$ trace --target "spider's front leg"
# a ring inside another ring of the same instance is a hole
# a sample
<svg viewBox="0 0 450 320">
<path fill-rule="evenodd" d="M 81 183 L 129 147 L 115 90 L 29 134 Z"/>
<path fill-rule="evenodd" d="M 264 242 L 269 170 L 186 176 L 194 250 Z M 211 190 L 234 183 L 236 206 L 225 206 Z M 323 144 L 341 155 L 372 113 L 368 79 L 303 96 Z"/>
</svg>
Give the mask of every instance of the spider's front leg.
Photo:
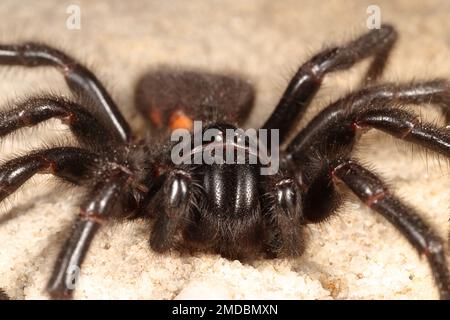
<svg viewBox="0 0 450 320">
<path fill-rule="evenodd" d="M 444 249 L 443 240 L 438 236 L 432 230 L 412 208 L 405 205 L 398 198 L 391 194 L 383 182 L 377 176 L 354 161 L 348 160 L 337 160 L 331 166 L 331 175 L 344 183 L 369 207 L 379 213 L 398 229 L 420 253 L 426 256 L 431 267 L 433 275 L 439 291 L 441 299 L 450 299 L 450 277 Z"/>
<path fill-rule="evenodd" d="M 384 24 L 380 29 L 374 29 L 355 40 L 343 46 L 335 47 L 325 50 L 314 56 L 307 62 L 301 66 L 291 81 L 274 111 L 262 128 L 269 129 L 279 129 L 280 144 L 284 143 L 286 138 L 297 122 L 299 116 L 303 114 L 313 98 L 319 89 L 323 79 L 327 73 L 347 69 L 363 59 L 374 56 L 374 58 L 365 77 L 365 82 L 373 82 L 380 76 L 386 64 L 390 52 L 397 38 L 397 34 L 393 27 Z"/>
<path fill-rule="evenodd" d="M 92 72 L 72 58 L 60 51 L 42 44 L 32 43 L 25 43 L 18 45 L 0 45 L 0 65 L 16 65 L 28 67 L 51 66 L 55 67 L 63 74 L 68 85 L 74 93 L 83 93 L 99 106 L 109 119 L 108 124 L 115 137 L 124 142 L 129 141 L 131 137 L 129 125 L 123 117 L 118 108 L 105 88 Z"/>
</svg>

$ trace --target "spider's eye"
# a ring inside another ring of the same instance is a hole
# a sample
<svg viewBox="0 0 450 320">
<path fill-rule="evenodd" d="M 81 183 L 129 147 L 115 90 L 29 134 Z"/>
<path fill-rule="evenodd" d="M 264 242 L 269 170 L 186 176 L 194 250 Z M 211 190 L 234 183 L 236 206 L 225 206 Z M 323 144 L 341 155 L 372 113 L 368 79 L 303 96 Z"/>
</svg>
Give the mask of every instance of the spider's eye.
<svg viewBox="0 0 450 320">
<path fill-rule="evenodd" d="M 228 124 L 213 124 L 203 128 L 203 142 L 205 143 L 216 142 L 224 142 L 227 136 L 231 134 L 235 134 L 236 130 L 236 127 Z"/>
<path fill-rule="evenodd" d="M 237 128 L 234 126 L 230 124 L 224 123 L 215 123 L 204 127 L 203 130 L 203 132 L 208 131 L 206 130 L 214 129 L 219 131 L 225 134 L 227 130 L 231 130 L 235 131 Z"/>
</svg>

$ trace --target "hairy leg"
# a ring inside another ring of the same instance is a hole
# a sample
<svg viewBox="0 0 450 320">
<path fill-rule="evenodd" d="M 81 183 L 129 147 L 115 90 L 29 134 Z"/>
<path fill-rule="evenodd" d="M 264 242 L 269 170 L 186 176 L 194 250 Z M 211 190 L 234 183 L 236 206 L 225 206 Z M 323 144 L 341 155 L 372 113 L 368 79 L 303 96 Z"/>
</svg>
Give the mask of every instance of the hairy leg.
<svg viewBox="0 0 450 320">
<path fill-rule="evenodd" d="M 32 98 L 16 106 L 9 110 L 0 112 L 0 138 L 22 128 L 36 125 L 51 118 L 58 118 L 67 124 L 79 141 L 86 146 L 103 146 L 112 138 L 108 131 L 83 107 L 75 103 L 59 98 L 48 97 L 50 98 Z"/>
<path fill-rule="evenodd" d="M 351 151 L 360 129 L 373 128 L 384 131 L 401 139 L 422 145 L 446 156 L 450 156 L 450 135 L 446 129 L 433 127 L 433 125 L 420 122 L 413 113 L 395 107 L 404 104 L 410 104 L 433 103 L 449 111 L 450 103 L 450 94 L 448 82 L 444 80 L 430 81 L 397 86 L 387 84 L 361 90 L 342 98 L 325 109 L 314 118 L 293 140 L 287 148 L 287 156 L 298 161 L 307 155 L 319 152 L 332 157 L 334 153 L 341 155 L 348 155 Z"/>
<path fill-rule="evenodd" d="M 110 130 L 114 133 L 114 137 L 122 141 L 129 141 L 131 137 L 129 126 L 109 94 L 101 83 L 90 70 L 62 52 L 46 45 L 34 43 L 25 43 L 17 45 L 0 45 L 0 65 L 16 65 L 28 67 L 51 66 L 55 67 L 63 74 L 68 85 L 73 92 L 78 93 L 82 93 L 90 98 L 101 110 L 103 114 L 107 116 L 108 120 L 106 124 Z"/>
<path fill-rule="evenodd" d="M 396 197 L 392 194 L 380 178 L 354 161 L 346 160 L 338 160 L 333 163 L 330 169 L 332 177 L 341 181 L 351 189 L 355 195 L 359 197 L 366 205 L 384 217 L 402 233 L 414 247 L 418 250 L 419 254 L 424 254 L 429 262 L 441 299 L 450 299 L 450 277 L 443 244 L 443 240 L 438 236 L 434 232 L 413 209 L 404 204 Z"/>
<path fill-rule="evenodd" d="M 298 173 L 299 178 L 305 186 L 306 194 L 304 205 L 306 217 L 310 211 L 316 213 L 307 219 L 314 223 L 322 220 L 338 207 L 341 199 L 334 186 L 329 181 L 326 163 L 335 159 L 349 157 L 360 133 L 364 133 L 369 128 L 375 128 L 383 131 L 400 139 L 417 144 L 446 156 L 450 157 L 450 135 L 446 128 L 437 128 L 430 124 L 420 122 L 414 114 L 408 111 L 394 107 L 399 104 L 430 102 L 445 107 L 449 97 L 448 83 L 442 80 L 398 86 L 384 85 L 365 89 L 349 95 L 332 104 L 320 113 L 295 137 L 286 150 L 286 160 Z"/>
<path fill-rule="evenodd" d="M 47 285 L 47 290 L 52 298 L 61 299 L 70 298 L 75 289 L 81 266 L 91 243 L 95 235 L 100 228 L 102 223 L 109 219 L 114 212 L 125 187 L 128 183 L 129 177 L 127 173 L 117 169 L 110 172 L 105 173 L 105 175 L 90 191 L 87 198 L 81 206 L 80 213 L 75 221 L 66 241 L 62 247 L 55 263 L 52 276 Z"/>
<path fill-rule="evenodd" d="M 14 192 L 23 184 L 34 175 L 38 173 L 48 173 L 64 179 L 73 183 L 78 183 L 86 178 L 86 174 L 90 173 L 95 160 L 98 156 L 80 148 L 64 147 L 56 148 L 36 151 L 28 155 L 18 158 L 9 161 L 0 166 L 0 202 Z"/>
<path fill-rule="evenodd" d="M 262 127 L 266 129 L 279 129 L 280 139 L 280 143 L 282 144 L 297 122 L 298 117 L 302 115 L 319 89 L 323 79 L 326 74 L 332 72 L 347 69 L 363 59 L 373 56 L 375 57 L 365 77 L 365 82 L 373 82 L 380 76 L 385 66 L 390 51 L 397 38 L 397 33 L 390 25 L 384 25 L 379 29 L 374 29 L 355 40 L 343 46 L 327 49 L 314 56 L 307 62 L 301 66 L 289 84 L 280 101 L 270 117 Z"/>
</svg>

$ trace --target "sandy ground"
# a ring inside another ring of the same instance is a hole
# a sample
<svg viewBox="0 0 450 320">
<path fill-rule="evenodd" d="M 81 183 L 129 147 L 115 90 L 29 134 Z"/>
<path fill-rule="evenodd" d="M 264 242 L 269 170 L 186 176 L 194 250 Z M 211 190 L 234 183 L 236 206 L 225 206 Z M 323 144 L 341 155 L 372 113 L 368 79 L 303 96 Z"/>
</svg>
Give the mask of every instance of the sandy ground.
<svg viewBox="0 0 450 320">
<path fill-rule="evenodd" d="M 260 126 L 271 111 L 291 75 L 308 56 L 327 44 L 338 43 L 366 30 L 367 8 L 370 3 L 380 5 L 382 21 L 393 23 L 401 34 L 384 78 L 393 81 L 442 77 L 450 79 L 450 1 L 239 1 L 122 1 L 30 1 L 2 0 L 0 7 L 0 42 L 15 42 L 25 39 L 41 40 L 61 47 L 92 67 L 112 92 L 122 111 L 135 127 L 143 125 L 132 104 L 134 83 L 145 69 L 160 64 L 195 67 L 208 70 L 240 72 L 254 84 L 258 92 L 257 105 L 249 121 L 248 126 Z M 325 224 L 310 227 L 310 241 L 306 253 L 300 259 L 263 261 L 246 264 L 212 255 L 181 256 L 177 251 L 162 255 L 155 254 L 147 247 L 148 229 L 137 221 L 105 226 L 96 238 L 84 264 L 75 299 L 171 299 L 175 298 L 292 299 L 346 299 L 353 298 L 376 299 L 435 299 L 437 295 L 428 266 L 394 228 L 351 197 L 338 215 Z M 20 193 L 6 201 L 0 214 L 0 283 L 13 298 L 22 299 L 46 298 L 44 288 L 59 247 L 65 238 L 66 227 L 77 210 L 77 200 L 82 190 L 60 188 L 43 175 L 27 184 Z M 380 133 L 373 132 L 362 138 L 359 156 L 387 178 L 406 201 L 420 209 L 423 216 L 444 238 L 448 228 L 450 179 L 445 161 L 438 162 L 433 156 L 411 151 L 411 147 L 402 147 Z M 47 69 L 27 70 L 16 68 L 1 68 L 0 105 L 5 106 L 17 98 L 44 91 L 69 93 L 57 71 Z M 29 130 L 2 141 L 1 158 L 6 159 L 18 152 L 35 147 L 48 139 L 67 134 L 67 130 L 55 121 L 50 121 L 45 129 Z M 328 77 L 308 117 L 334 99 L 354 88 L 366 64 L 362 64 L 350 71 Z M 66 26 L 68 4 L 78 4 L 81 9 L 81 30 L 68 30 Z M 422 108 L 416 108 L 424 118 L 440 121 L 439 114 Z"/>
</svg>

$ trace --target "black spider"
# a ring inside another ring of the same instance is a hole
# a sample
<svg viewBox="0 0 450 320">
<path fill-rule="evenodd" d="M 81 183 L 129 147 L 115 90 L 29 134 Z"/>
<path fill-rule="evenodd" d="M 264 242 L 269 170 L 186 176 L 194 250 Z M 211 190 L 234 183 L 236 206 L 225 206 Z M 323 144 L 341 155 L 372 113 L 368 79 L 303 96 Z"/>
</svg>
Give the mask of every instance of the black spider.
<svg viewBox="0 0 450 320">
<path fill-rule="evenodd" d="M 0 201 L 10 195 L 35 173 L 49 173 L 73 183 L 83 185 L 89 189 L 66 242 L 57 259 L 47 290 L 53 298 L 70 297 L 73 291 L 73 274 L 81 265 L 92 240 L 104 221 L 113 217 L 126 218 L 135 217 L 153 221 L 149 244 L 154 251 L 163 252 L 175 247 L 214 252 L 229 258 L 252 259 L 262 255 L 272 257 L 301 255 L 305 240 L 303 230 L 307 224 L 321 222 L 335 212 L 341 202 L 337 183 L 343 183 L 367 205 L 391 222 L 429 262 L 441 299 L 450 299 L 450 279 L 442 241 L 414 210 L 391 193 L 379 177 L 351 158 L 352 150 L 359 134 L 370 128 L 381 130 L 397 138 L 415 143 L 446 156 L 450 156 L 450 134 L 444 129 L 420 122 L 416 116 L 397 105 L 431 103 L 443 107 L 450 106 L 450 93 L 448 81 L 439 79 L 407 84 L 373 84 L 381 74 L 398 35 L 391 26 L 386 25 L 342 46 L 329 48 L 314 56 L 299 68 L 272 114 L 262 128 L 279 129 L 280 143 L 285 144 L 287 138 L 319 89 L 324 76 L 328 73 L 349 68 L 362 59 L 374 56 L 363 82 L 365 86 L 333 103 L 317 115 L 280 153 L 280 169 L 275 175 L 260 175 L 261 164 L 230 164 L 174 165 L 170 157 L 172 146 L 168 133 L 175 128 L 192 128 L 193 119 L 206 120 L 205 127 L 219 130 L 214 142 L 225 147 L 238 148 L 234 141 L 218 139 L 230 128 L 242 125 L 253 104 L 253 88 L 238 78 L 191 72 L 163 70 L 150 73 L 142 78 L 137 88 L 136 97 L 137 106 L 152 123 L 152 130 L 146 139 L 135 139 L 131 134 L 129 126 L 105 89 L 90 71 L 61 52 L 42 44 L 0 45 L 0 64 L 33 67 L 48 65 L 59 68 L 72 92 L 85 99 L 80 104 L 57 97 L 33 98 L 0 115 L 0 137 L 26 126 L 31 126 L 54 117 L 59 118 L 70 127 L 80 146 L 42 149 L 4 163 L 0 168 Z M 210 145 L 204 142 L 200 150 Z"/>
</svg>

